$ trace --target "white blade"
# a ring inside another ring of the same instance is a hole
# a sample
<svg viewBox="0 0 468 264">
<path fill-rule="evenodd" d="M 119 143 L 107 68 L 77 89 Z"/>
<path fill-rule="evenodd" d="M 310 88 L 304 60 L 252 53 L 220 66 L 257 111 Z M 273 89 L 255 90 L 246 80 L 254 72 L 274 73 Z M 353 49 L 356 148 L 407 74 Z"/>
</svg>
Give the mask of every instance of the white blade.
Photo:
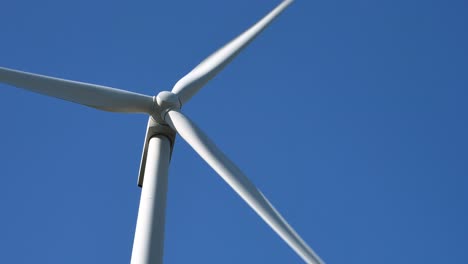
<svg viewBox="0 0 468 264">
<path fill-rule="evenodd" d="M 179 133 L 182 138 L 231 186 L 264 221 L 307 263 L 316 264 L 324 263 L 292 228 L 266 198 L 243 173 L 196 125 L 187 117 L 177 110 L 170 110 L 165 117 L 166 122 L 175 130 Z"/>
<path fill-rule="evenodd" d="M 186 103 L 189 99 L 199 91 L 204 85 L 221 71 L 229 62 L 233 60 L 238 53 L 245 47 L 263 30 L 290 4 L 291 4 L 293 0 L 285 0 L 262 19 L 246 31 L 218 50 L 203 61 L 190 72 L 176 83 L 172 90 L 172 92 L 178 95 L 182 104 Z"/>
<path fill-rule="evenodd" d="M 118 89 L 97 85 L 67 80 L 46 76 L 25 72 L 4 68 L 0 67 L 0 82 L 4 83 L 38 93 L 62 99 L 102 110 L 114 112 L 132 112 L 151 113 L 153 106 L 153 97 Z"/>
</svg>

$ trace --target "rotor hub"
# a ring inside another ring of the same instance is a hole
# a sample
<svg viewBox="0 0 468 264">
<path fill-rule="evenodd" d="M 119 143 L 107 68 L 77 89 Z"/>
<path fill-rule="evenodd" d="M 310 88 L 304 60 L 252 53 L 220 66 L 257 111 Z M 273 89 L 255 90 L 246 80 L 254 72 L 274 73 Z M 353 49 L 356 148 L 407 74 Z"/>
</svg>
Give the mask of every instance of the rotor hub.
<svg viewBox="0 0 468 264">
<path fill-rule="evenodd" d="M 180 109 L 182 104 L 178 96 L 178 95 L 168 91 L 162 91 L 156 96 L 155 101 L 155 112 L 152 116 L 158 123 L 165 124 L 164 118 L 167 112 L 173 109 Z"/>
</svg>

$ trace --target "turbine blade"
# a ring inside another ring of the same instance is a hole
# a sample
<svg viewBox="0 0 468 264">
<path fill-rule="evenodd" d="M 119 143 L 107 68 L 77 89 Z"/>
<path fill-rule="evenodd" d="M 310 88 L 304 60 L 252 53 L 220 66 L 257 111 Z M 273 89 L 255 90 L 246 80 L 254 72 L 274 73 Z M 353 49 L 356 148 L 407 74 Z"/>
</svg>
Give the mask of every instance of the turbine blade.
<svg viewBox="0 0 468 264">
<path fill-rule="evenodd" d="M 316 254 L 292 228 L 266 198 L 243 173 L 192 121 L 178 110 L 170 110 L 165 117 L 166 122 L 175 130 L 179 133 L 182 138 L 227 182 L 250 207 L 307 263 L 316 264 L 324 263 Z"/>
<path fill-rule="evenodd" d="M 41 75 L 0 67 L 0 82 L 4 83 L 38 93 L 84 105 L 102 110 L 114 112 L 132 112 L 151 113 L 153 106 L 153 97 L 118 89 L 98 85 L 79 82 L 62 79 Z"/>
<path fill-rule="evenodd" d="M 194 95 L 210 80 L 214 77 L 239 54 L 242 49 L 244 48 L 278 16 L 288 5 L 292 3 L 292 0 L 285 0 L 259 21 L 243 33 L 212 54 L 203 61 L 190 72 L 178 81 L 173 87 L 172 92 L 178 95 L 182 104 L 186 103 L 190 98 Z"/>
</svg>

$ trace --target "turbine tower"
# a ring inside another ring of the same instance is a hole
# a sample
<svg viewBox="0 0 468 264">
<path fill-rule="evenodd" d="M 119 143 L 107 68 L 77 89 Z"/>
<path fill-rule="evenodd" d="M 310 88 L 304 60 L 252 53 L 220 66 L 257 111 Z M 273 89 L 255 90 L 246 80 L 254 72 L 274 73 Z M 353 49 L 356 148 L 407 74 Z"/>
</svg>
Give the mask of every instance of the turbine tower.
<svg viewBox="0 0 468 264">
<path fill-rule="evenodd" d="M 150 96 L 104 86 L 56 78 L 0 67 L 0 82 L 38 93 L 106 111 L 129 113 L 144 113 L 149 115 L 138 180 L 138 184 L 142 189 L 131 260 L 132 264 L 147 264 L 162 263 L 163 253 L 166 197 L 168 178 L 168 170 L 176 133 L 185 140 L 270 227 L 307 263 L 316 264 L 324 263 L 286 221 L 267 199 L 242 172 L 208 137 L 191 119 L 181 112 L 181 107 L 185 104 L 210 80 L 214 77 L 227 65 L 293 1 L 285 0 L 250 28 L 208 57 L 175 84 L 171 91 L 162 91 L 156 96 Z"/>
</svg>

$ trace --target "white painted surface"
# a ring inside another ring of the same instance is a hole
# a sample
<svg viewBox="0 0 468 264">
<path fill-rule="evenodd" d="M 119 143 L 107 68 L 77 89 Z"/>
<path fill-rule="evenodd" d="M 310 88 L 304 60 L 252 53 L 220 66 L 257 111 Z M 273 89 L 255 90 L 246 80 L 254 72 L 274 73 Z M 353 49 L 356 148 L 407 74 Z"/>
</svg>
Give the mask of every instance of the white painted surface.
<svg viewBox="0 0 468 264">
<path fill-rule="evenodd" d="M 147 113 L 151 114 L 153 107 L 153 97 L 128 91 L 92 84 L 68 80 L 15 70 L 0 67 L 0 82 L 5 83 L 34 92 L 50 96 L 84 105 L 102 110 L 114 112 L 132 112 Z"/>
<path fill-rule="evenodd" d="M 168 169 L 170 158 L 170 143 L 169 139 L 162 135 L 151 138 L 149 142 L 145 173 L 142 189 L 139 209 L 134 241 L 131 260 L 131 264 L 162 264 L 163 256 L 165 215 L 166 199 L 168 180 Z"/>
<path fill-rule="evenodd" d="M 166 116 L 166 121 L 176 131 L 234 190 L 292 249 L 307 263 L 314 264 L 324 263 L 320 258 L 293 229 L 260 191 L 254 185 L 236 165 L 209 139 L 205 133 L 201 130 L 187 117 L 178 110 L 170 110 Z"/>
<path fill-rule="evenodd" d="M 173 87 L 172 92 L 178 95 L 182 104 L 184 104 L 194 95 L 210 80 L 214 77 L 226 66 L 252 41 L 288 6 L 294 1 L 291 0 L 285 0 L 259 21 L 243 33 L 212 54 L 204 60 L 190 72 L 178 81 Z"/>
</svg>

